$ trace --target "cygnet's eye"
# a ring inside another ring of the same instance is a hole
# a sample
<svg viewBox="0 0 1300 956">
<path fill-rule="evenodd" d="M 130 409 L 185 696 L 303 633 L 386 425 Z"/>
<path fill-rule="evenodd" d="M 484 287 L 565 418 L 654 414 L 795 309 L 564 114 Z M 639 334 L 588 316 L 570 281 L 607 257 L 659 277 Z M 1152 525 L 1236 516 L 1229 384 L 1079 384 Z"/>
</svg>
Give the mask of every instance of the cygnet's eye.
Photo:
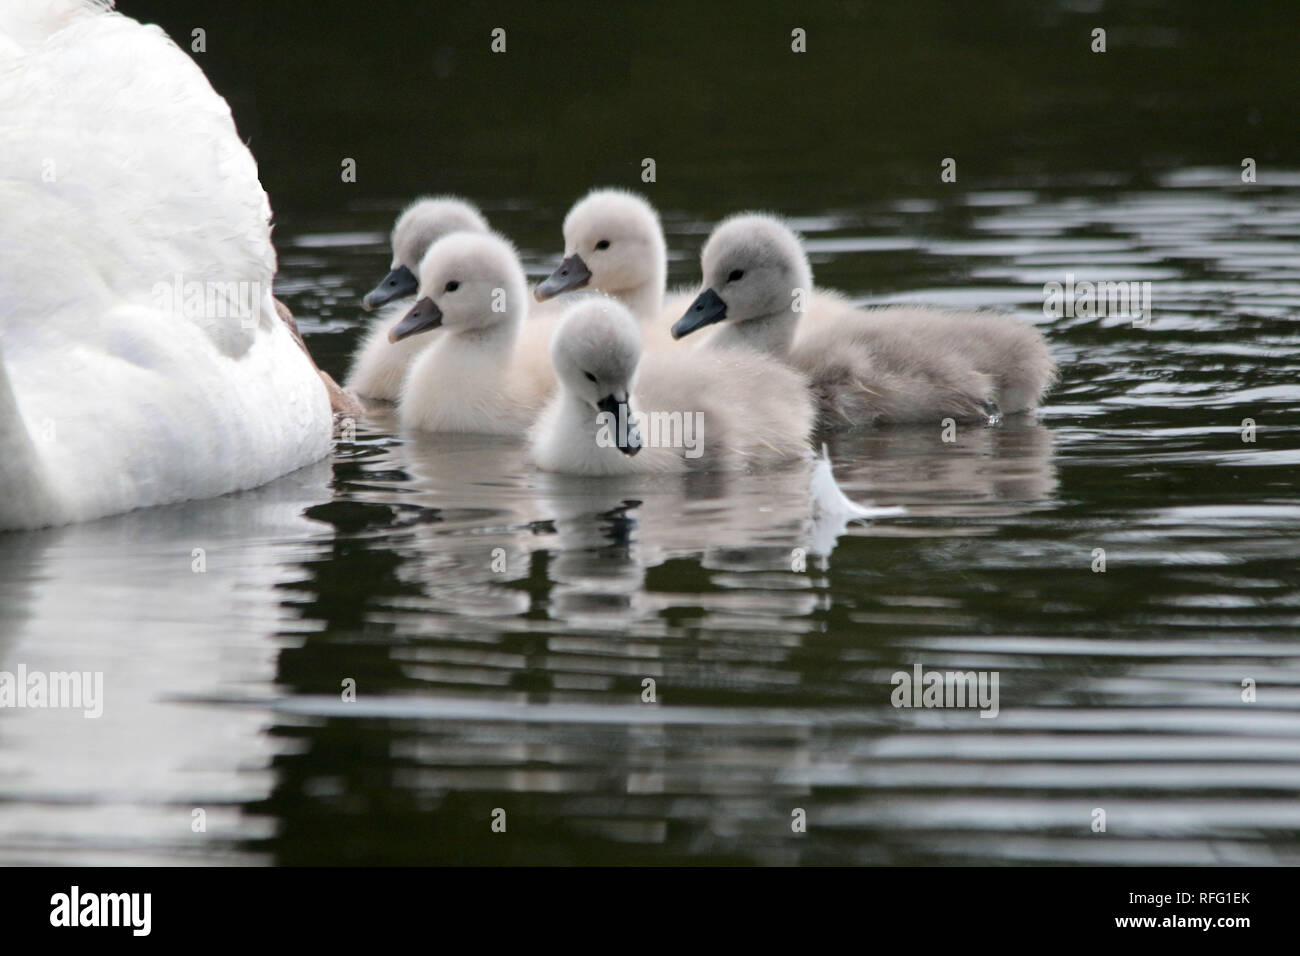
<svg viewBox="0 0 1300 956">
<path fill-rule="evenodd" d="M 595 248 L 597 250 L 604 250 L 609 248 L 611 244 L 610 241 L 606 239 L 603 239 L 596 243 Z"/>
<path fill-rule="evenodd" d="M 444 292 L 452 292 L 456 291 L 459 287 L 459 281 L 453 280 L 448 282 L 444 288 Z"/>
<path fill-rule="evenodd" d="M 745 275 L 743 270 L 736 269 L 731 272 L 728 277 L 728 282 L 734 282 L 739 280 Z"/>
<path fill-rule="evenodd" d="M 592 383 L 596 383 L 597 379 L 592 373 L 588 372 L 584 372 L 585 377 Z"/>
</svg>

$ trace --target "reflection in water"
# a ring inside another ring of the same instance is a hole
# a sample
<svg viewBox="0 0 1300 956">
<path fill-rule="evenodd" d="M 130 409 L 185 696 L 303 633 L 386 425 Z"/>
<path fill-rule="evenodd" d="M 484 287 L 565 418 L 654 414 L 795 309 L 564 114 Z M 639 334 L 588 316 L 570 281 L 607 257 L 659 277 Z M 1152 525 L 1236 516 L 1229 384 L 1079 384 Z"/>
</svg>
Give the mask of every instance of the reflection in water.
<svg viewBox="0 0 1300 956">
<path fill-rule="evenodd" d="M 329 497 L 329 463 L 322 462 L 258 489 L 222 498 L 143 510 L 86 524 L 3 536 L 0 550 L 0 671 L 103 672 L 103 716 L 87 720 L 79 710 L 0 710 L 0 859 L 7 863 L 133 863 L 250 858 L 240 844 L 250 836 L 274 833 L 274 820 L 246 816 L 242 807 L 269 790 L 267 770 L 277 743 L 266 735 L 264 715 L 182 700 L 215 697 L 225 701 L 265 692 L 277 648 L 266 637 L 280 630 L 284 642 L 297 640 L 280 612 L 276 586 L 303 575 L 300 565 L 321 535 L 301 511 Z M 195 807 L 206 811 L 206 833 L 191 827 Z"/>
<path fill-rule="evenodd" d="M 917 199 L 801 217 L 821 280 L 870 300 L 1006 307 L 1044 326 L 1064 374 L 1038 418 L 960 428 L 951 443 L 929 426 L 833 435 L 828 444 L 838 481 L 851 499 L 905 512 L 848 525 L 827 543 L 809 505 L 810 462 L 771 472 L 602 481 L 539 474 L 526 466 L 523 444 L 472 436 L 402 436 L 388 414 L 364 420 L 326 474 L 291 480 L 255 493 L 4 541 L 0 554 L 0 656 L 38 668 L 104 669 L 109 703 L 98 725 L 62 714 L 0 713 L 0 860 L 134 861 L 194 858 L 294 862 L 979 862 L 1300 863 L 1300 669 L 1294 466 L 1300 452 L 1293 315 L 1300 270 L 1285 248 L 1300 226 L 1300 202 L 1280 190 L 1228 191 L 1186 174 L 1158 191 L 973 193 L 946 203 Z M 281 238 L 285 294 L 326 369 L 340 373 L 363 319 L 353 304 L 383 253 L 388 208 L 319 221 Z M 1042 316 L 1042 283 L 1082 277 L 1153 282 L 1153 323 Z M 891 674 L 913 668 L 998 671 L 1001 713 L 891 707 Z M 534 273 L 547 266 L 561 209 L 489 209 L 495 225 L 516 236 Z M 692 257 L 709 225 L 667 209 L 675 283 L 693 281 Z M 194 806 L 208 807 L 207 834 L 189 831 Z M 206 548 L 208 572 L 190 572 L 191 548 Z M 1108 812 L 1106 835 L 1090 832 L 1095 806 Z M 493 808 L 507 811 L 507 835 L 491 832 Z M 791 832 L 793 809 L 807 810 L 808 833 Z M 1257 423 L 1256 441 L 1243 442 L 1243 419 Z"/>
</svg>

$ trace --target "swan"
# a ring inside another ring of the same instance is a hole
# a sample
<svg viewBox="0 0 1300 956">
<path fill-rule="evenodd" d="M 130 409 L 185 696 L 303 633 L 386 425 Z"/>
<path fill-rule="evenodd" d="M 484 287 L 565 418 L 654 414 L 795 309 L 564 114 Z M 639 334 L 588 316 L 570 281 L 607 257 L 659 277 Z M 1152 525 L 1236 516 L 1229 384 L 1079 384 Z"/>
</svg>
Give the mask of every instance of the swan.
<svg viewBox="0 0 1300 956">
<path fill-rule="evenodd" d="M 320 459 L 331 451 L 332 418 L 325 386 L 276 311 L 271 287 L 277 261 L 270 237 L 270 208 L 252 157 L 237 133 L 228 107 L 192 60 L 161 31 L 86 0 L 48 0 L 39 4 L 6 3 L 0 13 L 0 124 L 6 152 L 0 176 L 0 529 L 28 528 L 86 520 L 142 507 L 248 489 Z"/>
<path fill-rule="evenodd" d="M 571 207 L 563 223 L 564 259 L 551 275 L 534 289 L 539 302 L 573 289 L 588 289 L 612 295 L 624 304 L 640 323 L 647 346 L 656 347 L 671 343 L 669 328 L 689 304 L 693 296 L 685 291 L 666 294 L 667 248 L 660 219 L 652 205 L 638 194 L 618 189 L 601 188 L 590 192 Z"/>
<path fill-rule="evenodd" d="M 422 197 L 407 206 L 397 218 L 391 236 L 392 259 L 391 270 L 362 300 L 366 311 L 382 310 L 376 320 L 370 324 L 355 352 L 345 383 L 346 387 L 364 398 L 396 401 L 413 357 L 430 344 L 427 337 L 410 338 L 390 344 L 389 333 L 411 307 L 418 284 L 417 274 L 422 258 L 435 241 L 454 232 L 488 233 L 490 227 L 480 211 L 467 201 L 455 196 Z"/>
<path fill-rule="evenodd" d="M 459 233 L 446 236 L 432 244 L 419 265 L 418 300 L 388 333 L 394 343 L 431 330 L 430 343 L 412 362 L 399 395 L 398 416 L 402 427 L 428 431 L 486 433 L 522 436 L 553 388 L 554 375 L 547 360 L 547 346 L 554 322 L 539 318 L 525 321 L 528 305 L 527 282 L 514 246 L 497 234 Z"/>
<path fill-rule="evenodd" d="M 1057 370 L 1039 330 L 1003 315 L 912 306 L 859 310 L 831 291 L 810 298 L 813 276 L 799 237 L 778 217 L 753 213 L 735 215 L 716 226 L 700 256 L 705 288 L 671 330 L 676 339 L 718 323 L 705 344 L 715 348 L 741 347 L 783 359 L 809 376 L 819 412 L 819 426 L 831 428 L 869 424 L 939 422 L 943 419 L 995 421 L 999 415 L 1032 410 L 1054 378 Z"/>
<path fill-rule="evenodd" d="M 648 352 L 642 357 L 640 326 L 625 305 L 608 296 L 590 296 L 568 308 L 552 338 L 551 353 L 559 388 L 532 429 L 531 458 L 541 470 L 584 475 L 684 472 L 688 469 L 726 470 L 763 462 L 808 457 L 813 411 L 803 375 L 754 352 L 697 350 Z"/>
</svg>

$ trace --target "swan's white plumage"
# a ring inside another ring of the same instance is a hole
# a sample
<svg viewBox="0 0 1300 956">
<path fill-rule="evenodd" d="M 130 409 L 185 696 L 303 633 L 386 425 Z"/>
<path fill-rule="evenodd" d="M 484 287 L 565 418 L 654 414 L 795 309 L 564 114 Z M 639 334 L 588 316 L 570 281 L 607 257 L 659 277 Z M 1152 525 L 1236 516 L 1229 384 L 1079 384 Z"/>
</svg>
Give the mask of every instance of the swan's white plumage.
<svg viewBox="0 0 1300 956">
<path fill-rule="evenodd" d="M 330 449 L 332 419 L 325 387 L 274 309 L 271 291 L 276 259 L 270 240 L 270 209 L 252 157 L 238 136 L 228 108 L 193 62 L 158 29 L 77 0 L 4 4 L 0 11 L 0 134 L 6 150 L 0 182 L 0 528 L 29 527 L 91 518 L 143 506 L 212 495 L 254 486 L 323 457 Z M 239 282 L 255 303 L 247 322 L 223 309 L 202 309 L 197 316 L 167 306 L 159 293 L 178 279 L 212 289 Z"/>
<path fill-rule="evenodd" d="M 807 456 L 813 413 L 803 376 L 776 361 L 745 351 L 661 350 L 642 353 L 638 323 L 621 303 L 606 296 L 590 296 L 567 309 L 552 339 L 551 351 L 559 387 L 532 430 L 531 458 L 543 470 L 570 474 L 605 475 L 682 472 L 689 469 L 727 470 Z M 688 457 L 686 448 L 648 445 L 631 457 L 600 439 L 597 402 L 610 396 L 629 404 L 633 413 L 699 415 L 703 422 L 699 457 Z"/>
<path fill-rule="evenodd" d="M 548 342 L 555 321 L 537 317 L 527 318 L 530 301 L 526 279 L 514 247 L 502 237 L 492 234 L 455 233 L 433 243 L 420 265 L 418 299 L 429 299 L 443 315 L 440 327 L 411 336 L 430 340 L 410 366 L 399 398 L 399 419 L 404 427 L 430 431 L 505 434 L 521 437 L 554 387 L 554 376 L 548 360 Z"/>
<path fill-rule="evenodd" d="M 742 347 L 786 360 L 809 377 L 823 427 L 938 422 L 947 417 L 963 420 L 987 420 L 992 414 L 1024 412 L 1035 407 L 1056 375 L 1056 366 L 1039 331 L 1008 316 L 991 313 L 950 311 L 924 307 L 899 307 L 859 310 L 835 293 L 821 289 L 811 296 L 813 276 L 798 236 L 775 216 L 742 213 L 721 222 L 706 243 L 701 258 L 705 289 L 712 289 L 726 305 L 726 316 L 719 327 L 705 333 L 710 347 Z"/>
<path fill-rule="evenodd" d="M 389 342 L 388 333 L 414 304 L 415 296 L 407 296 L 384 305 L 368 323 L 367 330 L 357 348 L 345 383 L 347 387 L 366 398 L 394 401 L 398 399 L 405 376 L 413 359 L 431 343 L 428 336 L 416 336 L 394 343 Z M 403 266 L 418 276 L 420 263 L 433 242 L 455 232 L 486 233 L 490 228 L 479 210 L 465 200 L 452 196 L 420 197 L 409 205 L 397 217 L 391 236 L 392 270 Z"/>
</svg>

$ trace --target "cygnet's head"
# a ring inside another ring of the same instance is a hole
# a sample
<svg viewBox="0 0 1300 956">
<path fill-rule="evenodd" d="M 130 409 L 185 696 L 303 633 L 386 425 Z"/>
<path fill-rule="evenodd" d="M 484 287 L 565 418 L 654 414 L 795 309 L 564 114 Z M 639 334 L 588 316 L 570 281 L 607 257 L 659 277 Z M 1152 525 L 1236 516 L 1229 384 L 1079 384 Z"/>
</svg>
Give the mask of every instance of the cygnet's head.
<svg viewBox="0 0 1300 956">
<path fill-rule="evenodd" d="M 438 239 L 456 232 L 486 233 L 489 228 L 485 219 L 473 205 L 454 197 L 424 197 L 410 204 L 398 217 L 391 235 L 393 255 L 390 272 L 363 300 L 363 308 L 373 310 L 394 299 L 413 294 L 418 288 L 417 269 L 426 252 Z"/>
<path fill-rule="evenodd" d="M 495 234 L 459 232 L 439 239 L 428 250 L 419 265 L 418 299 L 412 308 L 389 332 L 389 340 L 394 343 L 413 334 L 441 327 L 455 332 L 482 331 L 504 323 L 517 324 L 526 311 L 527 284 L 516 250 L 507 240 Z"/>
<path fill-rule="evenodd" d="M 673 338 L 680 338 L 708 325 L 723 321 L 740 322 L 789 310 L 799 301 L 807 301 L 812 289 L 812 272 L 798 236 L 781 220 L 771 215 L 750 213 L 733 216 L 720 223 L 709 237 L 702 251 L 703 290 L 684 315 L 672 328 Z"/>
<path fill-rule="evenodd" d="M 564 220 L 565 258 L 552 274 L 536 287 L 535 294 L 540 301 L 566 291 L 586 287 L 613 295 L 630 293 L 651 284 L 662 294 L 666 273 L 666 246 L 659 217 L 652 206 L 640 196 L 622 190 L 602 189 L 591 192 L 572 207 Z"/>
<path fill-rule="evenodd" d="M 590 296 L 578 302 L 565 312 L 552 338 L 551 354 L 557 377 L 562 387 L 569 395 L 590 406 L 594 414 L 609 413 L 618 419 L 621 406 L 627 406 L 625 417 L 630 422 L 632 418 L 630 395 L 641 352 L 641 335 L 636 321 L 628 309 L 616 300 L 605 296 Z M 628 427 L 626 434 L 617 428 L 616 445 L 625 455 L 635 455 L 642 445 L 635 427 Z"/>
</svg>

